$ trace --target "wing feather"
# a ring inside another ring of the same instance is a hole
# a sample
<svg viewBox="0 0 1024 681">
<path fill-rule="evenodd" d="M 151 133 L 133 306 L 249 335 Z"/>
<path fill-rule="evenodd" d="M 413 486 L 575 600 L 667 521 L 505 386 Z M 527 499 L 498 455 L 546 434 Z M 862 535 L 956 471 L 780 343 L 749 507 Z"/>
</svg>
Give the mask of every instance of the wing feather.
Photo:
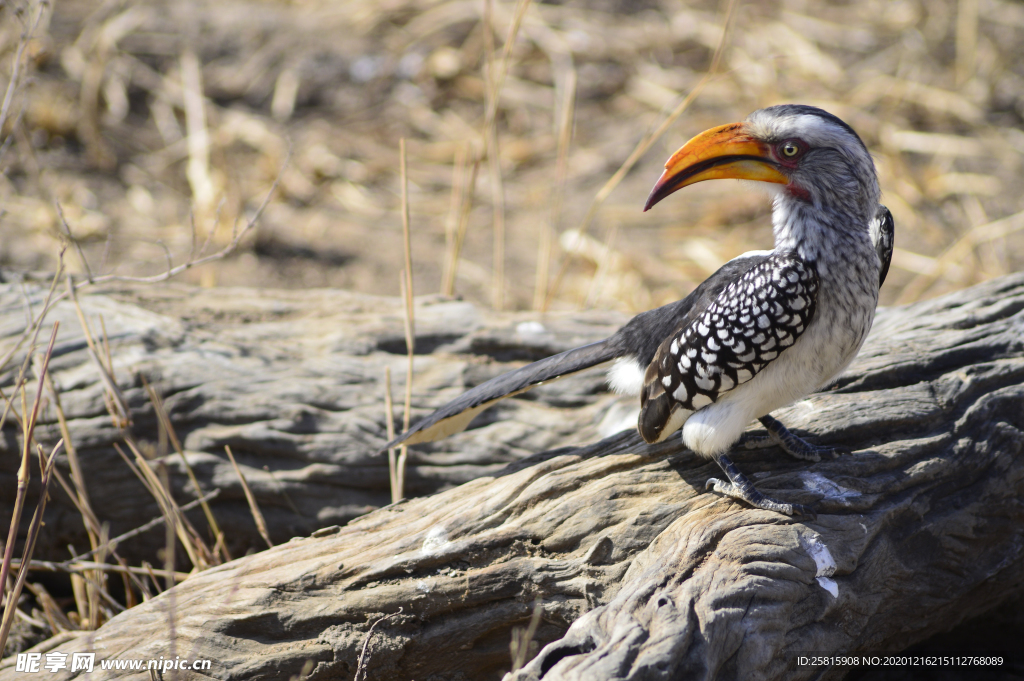
<svg viewBox="0 0 1024 681">
<path fill-rule="evenodd" d="M 646 371 L 638 428 L 647 442 L 662 441 L 683 424 L 689 415 L 717 401 L 720 396 L 747 382 L 795 342 L 804 331 L 814 315 L 818 281 L 816 269 L 792 253 L 771 255 L 733 280 L 691 323 L 662 342 Z"/>
</svg>

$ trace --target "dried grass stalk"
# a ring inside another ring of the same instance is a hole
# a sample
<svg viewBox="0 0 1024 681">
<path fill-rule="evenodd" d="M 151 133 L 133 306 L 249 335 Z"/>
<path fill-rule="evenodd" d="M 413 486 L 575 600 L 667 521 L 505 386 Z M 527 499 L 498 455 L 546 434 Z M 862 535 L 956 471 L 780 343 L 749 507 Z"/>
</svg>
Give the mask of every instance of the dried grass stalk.
<svg viewBox="0 0 1024 681">
<path fill-rule="evenodd" d="M 209 527 L 215 539 L 215 545 L 220 550 L 225 561 L 230 561 L 231 557 L 225 546 L 223 534 L 209 505 L 203 499 L 203 494 L 193 469 L 187 458 L 160 397 L 144 377 L 139 375 L 154 407 L 161 429 L 165 433 L 182 462 L 192 486 L 202 508 Z"/>
<path fill-rule="evenodd" d="M 225 451 L 235 470 L 242 485 L 245 496 L 258 531 L 268 546 L 268 548 L 273 548 L 274 545 L 271 540 L 264 517 L 242 471 L 238 465 L 229 446 L 225 446 Z"/>
<path fill-rule="evenodd" d="M 385 419 L 388 442 L 393 441 L 395 437 L 394 418 L 390 367 L 385 367 Z M 396 454 L 394 447 L 388 449 L 389 477 L 392 503 L 396 503 L 401 500 L 401 482 L 398 477 Z"/>
<path fill-rule="evenodd" d="M 405 312 L 404 323 L 405 337 L 407 349 L 407 370 L 403 424 L 403 430 L 408 430 L 410 424 L 415 348 L 415 324 L 413 278 L 409 212 L 405 138 L 400 140 L 400 163 L 402 194 L 402 214 L 405 255 L 405 268 L 401 275 L 401 289 Z M 402 445 L 399 451 L 393 493 L 399 499 L 404 498 L 405 471 L 408 453 L 407 445 Z"/>
</svg>

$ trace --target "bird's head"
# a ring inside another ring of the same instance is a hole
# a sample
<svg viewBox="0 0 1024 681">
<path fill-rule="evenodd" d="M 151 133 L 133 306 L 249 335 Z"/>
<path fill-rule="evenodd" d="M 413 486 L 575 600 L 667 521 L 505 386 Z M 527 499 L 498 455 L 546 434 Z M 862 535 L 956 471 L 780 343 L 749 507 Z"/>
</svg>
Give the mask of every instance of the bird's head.
<svg viewBox="0 0 1024 681">
<path fill-rule="evenodd" d="M 665 197 L 682 188 L 706 180 L 731 178 L 757 181 L 778 187 L 776 207 L 797 204 L 865 219 L 865 223 L 875 215 L 880 195 L 874 165 L 867 148 L 851 127 L 835 116 L 815 107 L 800 105 L 778 105 L 755 111 L 742 122 L 712 128 L 691 139 L 667 161 L 664 172 L 649 196 L 644 211 L 648 210 Z"/>
</svg>

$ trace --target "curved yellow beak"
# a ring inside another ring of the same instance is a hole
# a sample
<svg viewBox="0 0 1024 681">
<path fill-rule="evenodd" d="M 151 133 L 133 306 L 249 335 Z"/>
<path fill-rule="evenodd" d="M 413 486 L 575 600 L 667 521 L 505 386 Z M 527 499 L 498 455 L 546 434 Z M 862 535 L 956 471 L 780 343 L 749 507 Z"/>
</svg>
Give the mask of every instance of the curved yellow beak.
<svg viewBox="0 0 1024 681">
<path fill-rule="evenodd" d="M 772 159 L 766 144 L 751 137 L 746 131 L 745 123 L 733 123 L 710 129 L 694 137 L 672 155 L 666 163 L 664 172 L 650 193 L 644 208 L 645 212 L 665 197 L 682 188 L 702 181 L 716 179 L 743 179 L 784 184 L 788 183 L 789 179 Z"/>
</svg>

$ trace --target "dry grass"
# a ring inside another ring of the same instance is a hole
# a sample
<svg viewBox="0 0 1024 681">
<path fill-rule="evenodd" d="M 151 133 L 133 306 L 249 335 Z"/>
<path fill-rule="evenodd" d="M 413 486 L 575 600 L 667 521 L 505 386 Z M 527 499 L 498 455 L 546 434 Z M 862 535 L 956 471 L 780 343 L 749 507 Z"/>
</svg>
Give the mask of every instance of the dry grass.
<svg viewBox="0 0 1024 681">
<path fill-rule="evenodd" d="M 25 328 L 0 361 L 1 370 L 21 351 L 25 356 L 10 395 L 0 391 L 5 404 L 0 423 L 1 428 L 10 416 L 20 425 L 21 463 L 17 475 L 17 491 L 0 568 L 3 614 L 0 624 L 0 651 L 5 651 L 11 630 L 16 620 L 40 631 L 27 640 L 77 630 L 96 630 L 109 618 L 162 590 L 157 577 L 163 577 L 167 589 L 189 576 L 175 569 L 177 546 L 182 546 L 194 573 L 232 559 L 208 502 L 219 490 L 201 496 L 200 487 L 158 395 L 142 376 L 160 427 L 158 452 L 137 442 L 132 432 L 133 416 L 117 384 L 104 318 L 88 320 L 77 300 L 77 286 L 72 275 L 64 272 L 64 247 L 59 252 L 57 269 L 41 309 L 29 310 Z M 163 515 L 113 539 L 93 511 L 60 397 L 48 369 L 60 324 L 55 323 L 44 353 L 37 355 L 39 333 L 52 306 L 62 299 L 70 300 L 76 311 L 92 361 L 104 385 L 103 400 L 112 422 L 120 429 L 124 445 L 134 454 L 133 462 L 115 442 L 114 447 L 158 504 Z M 78 510 L 93 548 L 82 555 L 69 546 L 72 558 L 62 562 L 32 560 L 35 544 L 43 528 L 43 515 L 49 495 L 50 481 L 55 477 Z M 117 553 L 117 545 L 161 524 L 167 528 L 163 570 L 154 570 L 150 565 L 130 566 Z M 172 496 L 164 461 L 168 441 L 181 458 L 198 499 L 181 506 Z M 75 609 L 64 612 L 42 584 L 27 582 L 31 572 L 58 572 L 68 576 Z M 53 405 L 62 436 L 47 457 L 34 437 L 43 404 Z M 21 559 L 14 558 L 22 525 L 22 513 L 28 502 L 33 447 L 37 454 L 41 477 L 35 509 L 21 543 Z M 195 506 L 202 506 L 214 544 L 211 548 L 183 513 Z M 239 468 L 235 466 L 259 530 L 270 546 L 264 520 Z M 227 245 L 211 257 L 225 257 L 238 245 L 241 234 L 252 228 L 259 212 Z M 71 476 L 70 484 L 54 465 L 65 443 Z M 31 615 L 22 610 L 21 592 L 27 586 L 37 607 Z M 112 595 L 108 575 L 111 571 L 121 576 L 123 591 L 119 598 Z M 34 370 L 38 383 L 33 395 L 29 391 L 28 371 Z M 159 278 L 174 276 L 176 268 L 169 265 Z M 172 632 L 175 619 L 172 600 L 168 616 Z M 67 291 L 57 294 L 58 283 L 64 279 Z M 183 265 L 186 269 L 197 262 L 191 258 Z M 93 277 L 94 283 L 110 275 Z M 103 334 L 96 339 L 97 325 Z"/>
<path fill-rule="evenodd" d="M 0 653 L 4 650 L 18 607 L 18 603 L 29 572 L 29 566 L 35 543 L 42 528 L 42 521 L 47 499 L 47 491 L 57 454 L 63 445 L 63 440 L 58 441 L 48 458 L 44 455 L 41 445 L 36 444 L 41 476 L 40 493 L 36 508 L 29 525 L 23 547 L 23 555 L 14 584 L 9 584 L 8 578 L 11 574 L 13 554 L 23 510 L 26 504 L 31 473 L 31 457 L 34 433 L 43 399 L 43 385 L 60 323 L 55 323 L 45 353 L 42 358 L 38 386 L 30 411 L 27 407 L 28 396 L 23 379 L 20 380 L 14 396 L 21 397 L 22 408 L 19 420 L 22 426 L 22 455 L 17 477 L 17 493 L 7 540 L 4 547 L 2 563 L 0 567 L 0 586 L 3 590 L 4 609 L 0 629 Z M 31 352 L 26 358 L 22 371 L 23 378 L 32 358 Z M 12 409 L 13 414 L 18 417 L 16 409 Z M 8 409 L 13 405 L 8 401 Z"/>
<path fill-rule="evenodd" d="M 513 673 L 520 669 L 531 659 L 536 655 L 539 645 L 534 639 L 541 620 L 543 612 L 542 601 L 539 599 L 535 601 L 529 624 L 524 628 L 513 628 L 510 646 L 510 656 L 512 660 L 511 670 Z"/>
<path fill-rule="evenodd" d="M 678 298 L 724 260 L 769 241 L 765 200 L 728 182 L 700 185 L 646 215 L 639 209 L 666 156 L 693 133 L 774 102 L 795 101 L 819 104 L 851 122 L 876 155 L 887 202 L 898 220 L 898 248 L 883 302 L 914 301 L 1018 269 L 1024 261 L 1023 221 L 999 222 L 1024 210 L 1016 185 L 1021 172 L 1024 72 L 1017 57 L 1024 28 L 1024 10 L 1005 0 L 833 3 L 813 1 L 737 4 L 727 33 L 728 2 L 544 3 L 397 0 L 387 3 L 142 3 L 125 6 L 58 2 L 52 21 L 45 16 L 19 62 L 33 80 L 13 93 L 0 191 L 6 212 L 0 224 L 6 266 L 52 269 L 53 245 L 61 230 L 57 200 L 96 274 L 151 275 L 188 259 L 197 234 L 219 247 L 228 241 L 227 228 L 256 207 L 292 147 L 293 159 L 254 239 L 225 261 L 183 275 L 195 283 L 341 287 L 396 295 L 403 254 L 397 140 L 408 138 L 409 200 L 417 292 L 450 291 L 498 307 L 563 309 L 589 305 L 635 311 Z M 9 73 L 25 23 L 9 18 L 0 59 Z M 581 227 L 590 241 L 570 238 Z"/>
<path fill-rule="evenodd" d="M 406 381 L 406 427 L 414 341 L 411 292 L 457 294 L 496 308 L 559 310 L 594 306 L 634 312 L 676 299 L 735 254 L 770 243 L 765 200 L 731 183 L 704 183 L 645 215 L 639 210 L 666 157 L 692 134 L 777 102 L 819 104 L 852 123 L 875 154 L 886 202 L 897 219 L 897 246 L 882 302 L 912 302 L 1020 269 L 1024 263 L 1024 198 L 1016 189 L 1022 170 L 1024 106 L 1024 8 L 1006 0 L 791 1 L 767 3 L 600 0 L 553 5 L 525 0 L 392 0 L 388 2 L 61 2 L 21 1 L 0 9 L 0 244 L 0 266 L 61 272 L 64 242 L 75 245 L 71 276 L 58 275 L 46 304 L 0 361 L 35 357 L 46 309 L 85 282 L 124 278 L 155 282 L 174 276 L 203 285 L 330 286 L 406 296 L 409 372 Z M 161 516 L 114 540 L 96 518 L 45 358 L 36 363 L 39 387 L 30 395 L 27 360 L 3 410 L 22 427 L 23 461 L 34 451 L 32 402 L 47 394 L 60 424 L 72 476 L 52 474 L 79 509 L 91 547 L 61 563 L 31 560 L 33 519 L 21 561 L 6 542 L 1 580 L 9 606 L 0 629 L 0 647 L 15 619 L 56 632 L 97 628 L 108 618 L 186 578 L 181 553 L 195 571 L 231 560 L 215 517 L 194 480 L 196 499 L 182 505 L 171 495 L 159 459 L 170 448 L 185 456 L 155 392 L 149 394 L 161 427 L 161 447 L 152 452 L 133 439 L 131 413 L 118 391 L 102 321 L 80 318 L 111 417 L 124 433 L 123 458 L 158 502 Z M 162 524 L 168 536 L 161 567 L 127 565 L 116 549 L 139 532 Z M 32 570 L 71 574 L 75 606 L 62 608 L 41 584 L 25 581 Z M 392 494 L 401 499 L 405 451 L 392 459 Z M 536 623 L 515 638 L 517 665 L 526 659 Z M 183 512 L 202 505 L 207 527 L 193 527 Z M 22 585 L 33 595 L 33 612 L 17 609 Z M 256 501 L 250 498 L 254 520 L 269 544 Z M 19 491 L 19 511 L 32 501 Z"/>
<path fill-rule="evenodd" d="M 400 288 L 404 303 L 404 327 L 407 357 L 407 365 L 403 421 L 403 431 L 409 430 L 412 408 L 412 398 L 414 374 L 415 336 L 414 296 L 414 272 L 413 274 L 407 171 L 406 141 L 403 137 L 400 141 L 400 158 L 401 208 L 403 235 L 404 268 L 401 273 Z M 404 498 L 405 471 L 408 457 L 408 446 L 403 444 L 400 447 L 392 479 L 392 496 L 396 501 Z"/>
<path fill-rule="evenodd" d="M 201 490 L 159 396 L 142 377 L 161 429 L 157 448 L 139 443 L 132 433 L 133 416 L 118 388 L 103 319 L 89 321 L 78 304 L 76 286 L 71 275 L 66 275 L 67 293 L 55 293 L 64 274 L 62 264 L 56 274 L 43 307 L 32 315 L 15 347 L 24 351 L 24 360 L 11 394 L 0 392 L 5 404 L 0 426 L 10 417 L 20 425 L 21 463 L 17 477 L 17 493 L 0 569 L 4 608 L 0 631 L 0 651 L 4 649 L 16 619 L 40 631 L 43 637 L 69 631 L 97 629 L 112 616 L 186 579 L 191 573 L 178 571 L 176 555 L 182 548 L 193 573 L 232 560 L 208 501 L 221 492 L 215 489 L 184 505 L 172 496 L 164 461 L 168 442 L 183 460 L 197 496 Z M 112 421 L 120 428 L 124 446 L 133 454 L 131 459 L 117 443 L 113 444 L 127 466 L 136 476 L 161 508 L 161 516 L 113 539 L 93 511 L 57 389 L 47 369 L 60 325 L 55 323 L 47 347 L 38 355 L 38 335 L 48 312 L 60 297 L 66 297 L 75 306 L 91 359 L 103 380 L 105 405 Z M 43 529 L 42 518 L 54 476 L 78 510 L 92 546 L 80 555 L 70 546 L 71 558 L 62 562 L 32 560 L 34 546 Z M 131 567 L 117 552 L 118 546 L 161 524 L 165 527 L 167 540 L 163 555 L 164 568 L 156 570 L 146 563 Z M 70 612 L 61 608 L 42 584 L 27 581 L 33 571 L 67 574 L 74 603 Z M 63 437 L 46 456 L 34 435 L 43 404 L 53 405 Z M 36 450 L 41 477 L 35 509 L 21 542 L 22 511 L 30 504 L 31 452 Z M 235 465 L 260 535 L 272 546 L 261 513 L 240 469 Z M 195 506 L 203 508 L 208 527 L 199 531 L 184 514 Z M 71 483 L 54 466 L 57 455 L 66 446 L 71 474 Z M 30 393 L 28 371 L 36 372 L 38 387 Z M 120 575 L 120 590 L 111 588 L 110 574 Z M 22 604 L 21 594 L 26 585 L 34 600 Z M 175 618 L 173 601 L 168 612 L 172 632 Z M 0 363 L 5 366 L 15 356 L 12 350 Z M 98 340 L 93 333 L 98 324 L 104 335 Z M 19 543 L 21 558 L 14 558 Z M 214 539 L 212 548 L 203 537 Z M 34 610 L 30 613 L 21 609 L 26 605 Z M 228 458 L 235 463 L 229 449 Z"/>
<path fill-rule="evenodd" d="M 244 493 L 252 515 L 257 527 L 258 532 L 269 548 L 273 548 L 273 544 L 270 538 L 266 523 L 263 515 L 241 469 L 237 463 L 229 446 L 225 446 L 225 452 L 230 460 L 241 482 Z"/>
</svg>

